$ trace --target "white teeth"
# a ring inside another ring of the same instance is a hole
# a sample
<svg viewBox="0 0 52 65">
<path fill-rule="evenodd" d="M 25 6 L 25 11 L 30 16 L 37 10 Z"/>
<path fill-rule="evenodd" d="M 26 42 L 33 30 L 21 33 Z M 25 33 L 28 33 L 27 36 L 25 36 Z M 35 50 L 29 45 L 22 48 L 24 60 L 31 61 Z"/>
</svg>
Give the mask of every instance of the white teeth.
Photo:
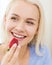
<svg viewBox="0 0 52 65">
<path fill-rule="evenodd" d="M 24 38 L 24 36 L 16 35 L 14 32 L 13 35 L 18 38 Z"/>
</svg>

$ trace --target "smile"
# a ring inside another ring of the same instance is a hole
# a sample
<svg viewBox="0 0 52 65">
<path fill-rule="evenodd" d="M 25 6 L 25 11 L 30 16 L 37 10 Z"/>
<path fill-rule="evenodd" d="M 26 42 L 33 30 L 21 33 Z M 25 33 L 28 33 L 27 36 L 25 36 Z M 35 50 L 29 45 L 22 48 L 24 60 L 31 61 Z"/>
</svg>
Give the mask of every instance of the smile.
<svg viewBox="0 0 52 65">
<path fill-rule="evenodd" d="M 20 39 L 21 38 L 22 39 L 28 37 L 20 34 L 18 34 L 11 32 L 13 36 Z"/>
</svg>

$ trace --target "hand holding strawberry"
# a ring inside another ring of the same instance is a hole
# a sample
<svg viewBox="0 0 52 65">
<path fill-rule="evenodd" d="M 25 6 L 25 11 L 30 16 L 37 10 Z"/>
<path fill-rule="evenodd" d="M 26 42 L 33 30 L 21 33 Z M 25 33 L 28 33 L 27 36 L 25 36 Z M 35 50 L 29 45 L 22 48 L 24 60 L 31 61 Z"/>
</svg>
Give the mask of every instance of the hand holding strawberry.
<svg viewBox="0 0 52 65">
<path fill-rule="evenodd" d="M 19 52 L 20 52 L 21 46 L 20 45 L 18 45 L 18 40 L 14 38 L 14 39 L 12 39 L 12 41 L 10 42 L 9 47 L 10 48 L 10 51 L 7 52 L 3 58 L 1 62 L 1 65 L 17 65 L 19 63 L 17 62 L 18 56 L 19 56 Z M 18 63 L 16 64 L 16 62 Z M 17 45 L 18 45 L 18 46 Z"/>
<path fill-rule="evenodd" d="M 18 46 L 18 40 L 15 38 L 13 38 L 10 43 L 9 46 L 10 49 L 14 43 L 15 45 L 15 42 Z"/>
</svg>

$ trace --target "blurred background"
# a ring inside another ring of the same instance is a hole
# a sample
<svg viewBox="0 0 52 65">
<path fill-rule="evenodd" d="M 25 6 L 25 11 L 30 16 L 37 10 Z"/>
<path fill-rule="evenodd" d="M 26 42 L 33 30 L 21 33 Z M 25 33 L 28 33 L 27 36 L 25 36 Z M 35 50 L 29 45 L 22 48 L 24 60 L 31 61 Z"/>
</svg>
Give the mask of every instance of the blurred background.
<svg viewBox="0 0 52 65">
<path fill-rule="evenodd" d="M 39 0 L 41 3 L 44 9 L 45 17 L 45 26 L 46 24 L 45 29 L 45 45 L 46 43 L 49 48 L 51 52 L 51 56 L 52 54 L 52 0 Z M 4 12 L 6 8 L 6 7 L 10 1 L 11 0 L 0 0 L 0 43 L 2 43 L 2 37 L 3 33 L 2 28 L 2 20 L 4 13 Z"/>
</svg>

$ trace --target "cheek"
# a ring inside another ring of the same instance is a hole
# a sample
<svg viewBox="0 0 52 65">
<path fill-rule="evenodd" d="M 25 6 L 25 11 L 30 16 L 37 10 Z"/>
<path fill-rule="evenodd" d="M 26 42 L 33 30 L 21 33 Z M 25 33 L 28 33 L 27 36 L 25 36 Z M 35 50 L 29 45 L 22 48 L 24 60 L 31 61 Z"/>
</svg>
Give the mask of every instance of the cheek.
<svg viewBox="0 0 52 65">
<path fill-rule="evenodd" d="M 9 32 L 13 27 L 13 26 L 10 22 L 6 22 L 6 23 L 5 27 L 7 32 Z"/>
<path fill-rule="evenodd" d="M 31 41 L 36 33 L 37 33 L 37 27 L 33 26 L 34 27 L 26 27 L 28 35 L 29 41 Z"/>
<path fill-rule="evenodd" d="M 29 29 L 29 37 L 31 41 L 36 33 L 36 30 L 35 29 L 31 29 L 30 31 Z"/>
<path fill-rule="evenodd" d="M 28 34 L 31 36 L 35 35 L 37 30 L 37 27 L 33 26 L 34 27 L 26 27 L 27 29 Z"/>
<path fill-rule="evenodd" d="M 37 27 L 30 27 L 32 28 L 28 28 L 28 36 L 29 34 L 28 39 L 28 43 L 31 42 L 35 35 L 36 35 L 37 31 Z"/>
</svg>

